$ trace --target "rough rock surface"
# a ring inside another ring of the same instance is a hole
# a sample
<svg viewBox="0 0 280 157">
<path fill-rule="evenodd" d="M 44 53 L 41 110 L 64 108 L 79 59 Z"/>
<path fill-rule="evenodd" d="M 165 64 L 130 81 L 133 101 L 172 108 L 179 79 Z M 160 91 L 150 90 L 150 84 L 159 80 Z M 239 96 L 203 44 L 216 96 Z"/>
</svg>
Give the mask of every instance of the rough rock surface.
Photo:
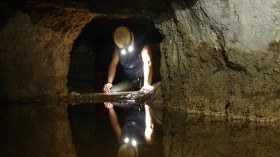
<svg viewBox="0 0 280 157">
<path fill-rule="evenodd" d="M 229 118 L 246 119 L 257 121 L 274 121 L 279 118 L 279 89 L 280 85 L 279 66 L 279 21 L 279 1 L 271 1 L 264 3 L 261 1 L 237 1 L 229 0 L 223 1 L 205 0 L 190 1 L 180 1 L 172 2 L 170 7 L 172 11 L 172 18 L 159 26 L 165 36 L 165 40 L 162 43 L 162 84 L 165 101 L 168 107 L 184 109 L 189 112 L 202 113 L 207 115 L 226 116 Z"/>
<path fill-rule="evenodd" d="M 75 39 L 85 24 L 98 15 L 121 18 L 143 16 L 152 20 L 164 38 L 161 44 L 161 63 L 162 91 L 166 107 L 182 109 L 190 113 L 203 113 L 207 115 L 223 116 L 236 119 L 247 119 L 255 121 L 267 122 L 276 121 L 279 117 L 279 103 L 280 73 L 279 66 L 280 62 L 279 47 L 279 16 L 280 2 L 276 0 L 264 2 L 260 0 L 255 1 L 229 0 L 194 0 L 190 1 L 182 0 L 174 1 L 114 1 L 110 1 L 86 4 L 82 2 L 70 3 L 63 2 L 51 3 L 28 3 L 20 10 L 11 15 L 8 11 L 2 11 L 5 23 L 0 30 L 0 63 L 1 68 L 0 85 L 1 89 L 0 93 L 2 98 L 9 98 L 32 97 L 40 95 L 52 95 L 67 94 L 67 77 L 70 57 L 69 53 Z"/>
<path fill-rule="evenodd" d="M 38 10 L 33 10 L 29 12 L 17 12 L 9 19 L 4 27 L 0 31 L 0 47 L 1 81 L 0 85 L 1 89 L 0 93 L 2 97 L 15 99 L 48 95 L 53 95 L 53 96 L 61 94 L 66 95 L 67 93 L 67 78 L 70 59 L 70 53 L 74 40 L 80 32 L 83 27 L 94 15 L 94 14 L 84 10 L 64 8 L 65 9 L 47 8 L 38 8 Z"/>
</svg>

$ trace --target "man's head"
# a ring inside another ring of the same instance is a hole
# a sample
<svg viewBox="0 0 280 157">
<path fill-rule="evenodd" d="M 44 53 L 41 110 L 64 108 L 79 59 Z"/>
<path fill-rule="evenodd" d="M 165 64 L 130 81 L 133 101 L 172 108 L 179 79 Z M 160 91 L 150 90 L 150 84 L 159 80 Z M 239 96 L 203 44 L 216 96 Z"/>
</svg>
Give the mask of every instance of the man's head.
<svg viewBox="0 0 280 157">
<path fill-rule="evenodd" d="M 119 157 L 138 157 L 138 152 L 137 147 L 129 144 L 123 144 L 119 147 L 118 156 Z"/>
<path fill-rule="evenodd" d="M 121 27 L 116 28 L 114 32 L 114 41 L 117 47 L 121 49 L 125 49 L 129 47 L 129 46 L 133 46 L 134 38 L 133 34 L 130 29 L 124 26 L 119 26 Z"/>
</svg>

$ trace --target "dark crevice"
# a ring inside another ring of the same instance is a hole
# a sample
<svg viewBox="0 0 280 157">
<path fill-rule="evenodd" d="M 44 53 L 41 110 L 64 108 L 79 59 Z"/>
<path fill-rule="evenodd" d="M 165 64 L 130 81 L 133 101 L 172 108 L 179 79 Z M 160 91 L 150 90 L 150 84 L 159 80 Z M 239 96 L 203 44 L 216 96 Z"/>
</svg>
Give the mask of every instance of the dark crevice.
<svg viewBox="0 0 280 157">
<path fill-rule="evenodd" d="M 226 117 L 230 117 L 230 112 L 232 111 L 230 111 L 232 107 L 232 104 L 229 102 L 228 101 L 225 105 L 225 111 Z"/>
<path fill-rule="evenodd" d="M 229 61 L 228 56 L 227 58 L 225 50 L 222 50 L 222 55 L 226 64 L 226 66 L 232 70 L 242 72 L 246 73 L 244 74 L 248 73 L 246 68 L 242 67 L 241 65 L 235 64 L 234 63 Z"/>
</svg>

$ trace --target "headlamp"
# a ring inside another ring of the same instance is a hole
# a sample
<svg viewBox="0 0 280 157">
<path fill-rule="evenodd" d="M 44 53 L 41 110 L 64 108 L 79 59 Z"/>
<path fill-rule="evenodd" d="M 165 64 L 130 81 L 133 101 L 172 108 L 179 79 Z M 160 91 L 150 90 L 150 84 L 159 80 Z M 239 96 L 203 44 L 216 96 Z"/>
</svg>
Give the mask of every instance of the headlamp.
<svg viewBox="0 0 280 157">
<path fill-rule="evenodd" d="M 137 145 L 137 141 L 136 140 L 132 138 L 133 139 L 129 139 L 127 136 L 124 140 L 125 144 L 130 144 L 135 147 Z"/>
<path fill-rule="evenodd" d="M 138 145 L 137 144 L 136 140 L 132 139 L 131 145 L 132 144 L 134 146 Z"/>
<path fill-rule="evenodd" d="M 132 52 L 134 48 L 133 47 L 131 44 L 128 48 L 128 52 Z"/>
<path fill-rule="evenodd" d="M 132 45 L 130 45 L 126 48 L 121 49 L 121 51 L 120 51 L 122 55 L 124 55 L 128 52 L 131 52 L 129 53 L 133 52 L 134 48 Z"/>
<path fill-rule="evenodd" d="M 129 138 L 127 136 L 124 140 L 124 141 L 126 144 L 129 143 Z"/>
<path fill-rule="evenodd" d="M 125 55 L 126 54 L 126 50 L 124 49 L 122 49 L 121 52 L 122 55 Z"/>
</svg>

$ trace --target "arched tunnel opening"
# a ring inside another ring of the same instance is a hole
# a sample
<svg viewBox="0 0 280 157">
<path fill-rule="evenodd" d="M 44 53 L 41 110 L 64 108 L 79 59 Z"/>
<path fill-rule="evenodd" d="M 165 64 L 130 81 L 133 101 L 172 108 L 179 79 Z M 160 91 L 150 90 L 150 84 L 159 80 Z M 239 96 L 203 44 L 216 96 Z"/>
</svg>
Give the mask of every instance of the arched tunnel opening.
<svg viewBox="0 0 280 157">
<path fill-rule="evenodd" d="M 160 63 L 161 55 L 159 46 L 163 38 L 151 20 L 142 17 L 132 18 L 112 18 L 100 16 L 95 18 L 85 26 L 75 41 L 70 55 L 71 55 L 68 78 L 68 87 L 70 92 L 79 93 L 98 93 L 102 92 L 103 85 L 107 82 L 107 76 L 108 66 L 111 60 L 115 45 L 113 38 L 113 31 L 119 26 L 124 26 L 128 27 L 132 30 L 135 37 L 143 38 L 151 48 L 152 56 L 153 75 L 152 84 L 156 83 L 161 81 L 160 70 Z M 68 106 L 69 119 L 75 147 L 78 155 L 84 157 L 95 155 L 100 156 L 116 156 L 118 149 L 118 145 L 116 145 L 116 139 L 114 131 L 110 123 L 110 119 L 108 112 L 103 103 L 80 103 Z M 159 141 L 152 149 L 149 147 L 141 149 L 146 149 L 142 155 L 155 156 L 163 156 L 162 145 Z M 113 84 L 120 82 L 125 79 L 120 63 L 117 68 L 117 72 Z M 113 108 L 118 116 L 119 123 L 123 126 L 124 116 L 124 109 L 117 106 Z M 155 132 L 157 132 L 157 140 L 162 140 L 162 129 L 160 125 L 156 124 Z M 104 151 L 109 147 L 111 151 Z"/>
<path fill-rule="evenodd" d="M 70 54 L 71 56 L 68 78 L 68 87 L 70 91 L 81 92 L 102 92 L 102 88 L 107 80 L 107 76 L 108 66 L 110 62 L 113 52 L 115 48 L 115 44 L 113 40 L 113 33 L 116 28 L 123 25 L 131 28 L 136 36 L 140 38 L 146 38 L 147 44 L 149 44 L 151 48 L 152 56 L 153 74 L 153 78 L 152 82 L 155 83 L 161 80 L 160 75 L 160 61 L 161 53 L 160 55 L 159 45 L 163 38 L 159 32 L 155 27 L 153 22 L 151 20 L 144 18 L 128 18 L 122 19 L 118 18 L 98 17 L 95 18 L 85 26 L 81 33 L 74 42 L 72 50 Z M 119 82 L 123 77 L 123 72 L 118 64 L 117 74 L 114 83 Z"/>
</svg>

